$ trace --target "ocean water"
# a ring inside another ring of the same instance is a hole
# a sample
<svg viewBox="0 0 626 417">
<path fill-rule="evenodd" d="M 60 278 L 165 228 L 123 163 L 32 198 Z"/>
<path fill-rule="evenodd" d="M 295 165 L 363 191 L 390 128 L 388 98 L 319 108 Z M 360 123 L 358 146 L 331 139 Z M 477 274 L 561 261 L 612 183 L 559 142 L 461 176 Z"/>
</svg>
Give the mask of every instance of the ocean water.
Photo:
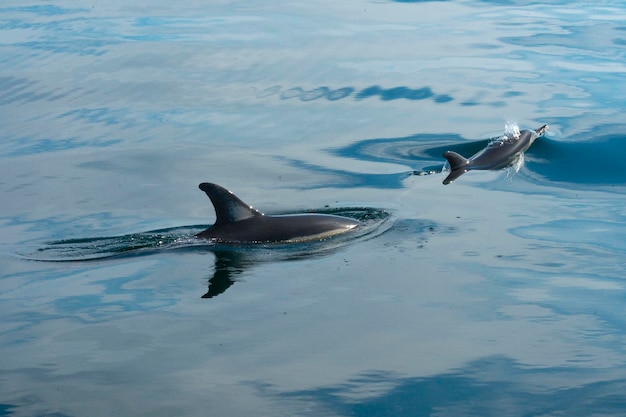
<svg viewBox="0 0 626 417">
<path fill-rule="evenodd" d="M 606 416 L 626 413 L 626 122 L 626 6 L 623 2 L 507 1 L 342 1 L 253 3 L 232 1 L 77 2 L 4 0 L 0 12 L 0 416 L 459 416 Z M 304 245 L 221 247 L 195 242 L 191 236 L 214 222 L 213 206 L 196 185 L 207 180 L 222 185 L 266 213 L 331 212 L 364 219 L 370 228 L 359 236 Z M 526 130 L 548 124 L 551 129 L 531 146 L 519 171 L 472 171 L 444 187 L 444 150 L 473 155 L 513 123 Z"/>
</svg>

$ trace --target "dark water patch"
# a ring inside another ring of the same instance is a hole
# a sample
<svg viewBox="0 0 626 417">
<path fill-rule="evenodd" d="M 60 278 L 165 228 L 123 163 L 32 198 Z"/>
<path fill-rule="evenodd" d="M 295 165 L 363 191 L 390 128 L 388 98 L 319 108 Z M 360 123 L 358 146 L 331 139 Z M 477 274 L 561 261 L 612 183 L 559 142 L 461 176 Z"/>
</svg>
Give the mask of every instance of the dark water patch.
<svg viewBox="0 0 626 417">
<path fill-rule="evenodd" d="M 327 87 L 320 87 L 310 90 L 306 90 L 300 87 L 295 87 L 281 92 L 279 96 L 281 100 L 286 100 L 295 98 L 304 101 L 310 101 L 325 98 L 326 100 L 333 101 L 339 100 L 348 97 L 355 89 L 351 87 L 345 87 L 332 90 Z M 263 96 L 267 96 L 267 92 L 266 94 Z"/>
<path fill-rule="evenodd" d="M 445 103 L 455 100 L 450 95 L 444 94 L 439 94 L 441 95 L 437 95 L 434 97 L 434 101 L 437 103 Z"/>
<path fill-rule="evenodd" d="M 420 100 L 431 99 L 437 103 L 446 103 L 454 100 L 453 97 L 447 94 L 436 94 L 431 87 L 412 88 L 405 86 L 394 87 L 386 89 L 378 85 L 374 85 L 365 88 L 357 92 L 356 88 L 348 86 L 334 89 L 326 86 L 317 87 L 312 89 L 307 89 L 300 87 L 295 87 L 284 89 L 280 86 L 274 86 L 257 92 L 256 97 L 263 98 L 278 95 L 281 100 L 299 99 L 304 102 L 322 99 L 330 101 L 335 101 L 347 98 L 353 96 L 354 100 L 362 100 L 370 98 L 378 98 L 383 101 L 389 101 L 401 99 L 412 100 Z"/>
<path fill-rule="evenodd" d="M 626 185 L 626 167 L 621 156 L 626 154 L 626 126 L 597 126 L 588 131 L 575 134 L 571 136 L 557 140 L 544 137 L 537 140 L 527 152 L 526 169 L 535 175 L 532 180 L 543 183 L 548 182 L 566 183 L 576 186 L 618 186 L 622 187 Z"/>
<path fill-rule="evenodd" d="M 377 96 L 384 101 L 388 101 L 398 99 L 418 100 L 422 100 L 433 97 L 434 95 L 431 88 L 427 87 L 416 89 L 411 89 L 407 87 L 397 87 L 388 89 L 384 89 L 377 85 L 374 85 L 361 91 L 356 95 L 355 99 L 360 100 L 371 97 Z"/>
<path fill-rule="evenodd" d="M 502 94 L 502 97 L 510 98 L 513 97 L 519 97 L 525 95 L 525 93 L 518 91 L 509 91 Z"/>
<path fill-rule="evenodd" d="M 14 414 L 17 408 L 17 406 L 9 404 L 5 404 L 3 403 L 1 404 L 0 405 L 0 417 L 10 416 Z"/>
<path fill-rule="evenodd" d="M 333 214 L 358 220 L 361 224 L 352 231 L 311 242 L 291 243 L 222 244 L 196 238 L 195 235 L 206 229 L 211 225 L 197 225 L 177 227 L 110 237 L 105 237 L 66 239 L 52 241 L 30 253 L 23 253 L 19 255 L 27 260 L 53 262 L 68 262 L 89 261 L 124 257 L 143 256 L 168 251 L 227 251 L 252 252 L 263 255 L 263 251 L 267 251 L 291 258 L 296 258 L 336 248 L 356 240 L 368 238 L 382 233 L 385 229 L 383 225 L 391 215 L 383 210 L 368 208 L 328 208 L 314 211 L 319 214 Z M 313 213 L 311 210 L 297 213 Z"/>
</svg>

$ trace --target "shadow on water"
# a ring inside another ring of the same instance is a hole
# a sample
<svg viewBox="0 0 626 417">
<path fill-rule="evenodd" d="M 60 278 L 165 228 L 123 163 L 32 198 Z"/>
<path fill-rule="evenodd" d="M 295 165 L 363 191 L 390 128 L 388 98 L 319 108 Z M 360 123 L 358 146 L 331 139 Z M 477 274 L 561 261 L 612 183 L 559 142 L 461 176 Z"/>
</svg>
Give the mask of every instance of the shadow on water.
<svg viewBox="0 0 626 417">
<path fill-rule="evenodd" d="M 496 356 L 475 360 L 456 370 L 427 377 L 403 377 L 387 372 L 369 372 L 338 386 L 331 386 L 299 391 L 275 393 L 270 386 L 258 384 L 257 389 L 267 396 L 277 396 L 286 401 L 305 401 L 310 407 L 324 415 L 344 415 L 370 417 L 379 416 L 422 415 L 495 416 L 507 416 L 550 415 L 550 411 L 559 414 L 585 416 L 594 414 L 611 415 L 620 415 L 626 406 L 626 398 L 623 394 L 626 384 L 626 379 L 603 379 L 590 373 L 591 382 L 581 381 L 581 369 L 554 368 L 550 372 L 549 381 L 539 382 L 546 373 L 546 369 L 533 369 L 519 364 L 507 357 Z M 561 385 L 550 388 L 550 383 Z M 579 381 L 572 386 L 571 379 Z"/>
</svg>

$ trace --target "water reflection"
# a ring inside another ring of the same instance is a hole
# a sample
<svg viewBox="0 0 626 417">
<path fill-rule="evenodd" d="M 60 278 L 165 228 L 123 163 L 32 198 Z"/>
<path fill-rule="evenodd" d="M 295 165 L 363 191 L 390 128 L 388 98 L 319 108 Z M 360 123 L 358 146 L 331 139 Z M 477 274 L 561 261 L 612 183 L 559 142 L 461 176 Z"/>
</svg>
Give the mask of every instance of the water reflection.
<svg viewBox="0 0 626 417">
<path fill-rule="evenodd" d="M 327 256 L 339 249 L 340 245 L 332 242 L 318 242 L 299 245 L 295 247 L 288 245 L 269 245 L 257 247 L 239 247 L 217 246 L 212 251 L 215 257 L 213 271 L 208 281 L 208 290 L 201 298 L 213 298 L 223 293 L 238 281 L 240 276 L 257 265 L 264 263 L 293 261 Z"/>
<path fill-rule="evenodd" d="M 402 86 L 385 89 L 376 84 L 365 88 L 357 92 L 353 95 L 355 100 L 363 100 L 369 98 L 377 97 L 381 100 L 388 101 L 401 99 L 412 100 L 420 100 L 431 99 L 437 103 L 444 103 L 455 100 L 447 94 L 435 94 L 431 88 L 427 86 L 415 89 L 406 86 Z M 350 97 L 357 90 L 353 87 L 343 87 L 335 89 L 331 89 L 327 86 L 323 86 L 307 90 L 301 87 L 295 87 L 284 89 L 280 86 L 274 86 L 257 92 L 257 97 L 261 98 L 278 95 L 281 100 L 298 99 L 302 101 L 309 101 L 321 99 L 325 99 L 329 101 L 335 101 Z"/>
<path fill-rule="evenodd" d="M 320 415 L 381 416 L 420 415 L 486 415 L 503 416 L 545 415 L 548 410 L 555 410 L 558 414 L 584 416 L 595 414 L 620 415 L 626 406 L 626 398 L 622 394 L 626 388 L 626 379 L 622 377 L 615 378 L 610 371 L 583 371 L 571 368 L 536 369 L 522 365 L 507 357 L 496 356 L 475 360 L 456 370 L 427 377 L 403 377 L 389 372 L 369 372 L 340 385 L 315 389 L 273 394 L 289 401 L 296 399 L 307 403 Z M 271 388 L 259 385 L 258 389 L 266 395 L 272 395 Z"/>
<path fill-rule="evenodd" d="M 212 298 L 226 291 L 230 286 L 234 284 L 236 277 L 242 273 L 246 267 L 245 262 L 245 256 L 243 253 L 234 251 L 221 251 L 219 250 L 214 252 L 215 258 L 214 272 L 212 278 L 209 279 L 208 292 L 201 297 L 204 298 Z"/>
</svg>

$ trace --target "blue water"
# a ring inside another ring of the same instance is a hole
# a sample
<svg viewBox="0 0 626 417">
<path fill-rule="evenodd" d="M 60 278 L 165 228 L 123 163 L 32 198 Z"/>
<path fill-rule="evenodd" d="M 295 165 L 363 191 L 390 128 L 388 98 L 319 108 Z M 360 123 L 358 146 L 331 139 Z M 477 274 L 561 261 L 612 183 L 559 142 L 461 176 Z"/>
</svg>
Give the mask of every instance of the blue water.
<svg viewBox="0 0 626 417">
<path fill-rule="evenodd" d="M 42 3 L 7 0 L 0 10 L 0 416 L 207 416 L 264 416 L 623 415 L 626 411 L 626 175 L 625 75 L 626 7 L 622 2 L 444 1 L 360 1 L 256 4 L 236 2 L 79 3 L 64 0 Z M 213 207 L 196 185 L 205 181 L 221 184 L 265 213 L 311 212 L 372 213 L 367 233 L 351 239 L 293 246 L 219 247 L 193 241 L 193 234 L 214 222 Z M 526 130 L 549 124 L 551 129 L 530 148 L 520 171 L 472 171 L 444 187 L 444 150 L 472 156 L 513 121 Z"/>
</svg>

